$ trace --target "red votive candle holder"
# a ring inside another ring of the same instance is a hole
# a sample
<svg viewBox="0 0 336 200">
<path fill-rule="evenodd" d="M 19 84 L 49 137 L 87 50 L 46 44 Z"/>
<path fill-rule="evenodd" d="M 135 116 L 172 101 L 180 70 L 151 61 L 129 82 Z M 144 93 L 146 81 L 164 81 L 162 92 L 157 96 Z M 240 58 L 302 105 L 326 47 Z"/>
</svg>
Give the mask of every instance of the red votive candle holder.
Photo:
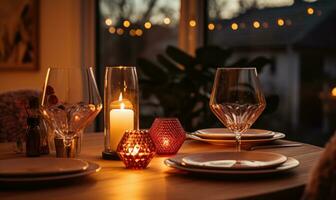
<svg viewBox="0 0 336 200">
<path fill-rule="evenodd" d="M 165 155 L 176 154 L 185 140 L 185 132 L 181 124 L 177 118 L 156 118 L 151 127 L 149 132 L 152 139 L 156 147 L 156 150 L 157 154 L 161 155 Z"/>
<path fill-rule="evenodd" d="M 149 130 L 127 130 L 123 136 L 117 148 L 117 153 L 120 158 L 128 169 L 142 169 L 146 168 L 153 157 L 154 157 L 156 148 L 149 134 Z"/>
</svg>

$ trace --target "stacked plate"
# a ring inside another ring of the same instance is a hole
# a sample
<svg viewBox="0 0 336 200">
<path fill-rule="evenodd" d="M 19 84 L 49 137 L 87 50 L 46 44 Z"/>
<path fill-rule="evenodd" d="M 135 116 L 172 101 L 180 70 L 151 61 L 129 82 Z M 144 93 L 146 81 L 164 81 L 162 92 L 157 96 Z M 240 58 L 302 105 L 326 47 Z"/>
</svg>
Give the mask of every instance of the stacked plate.
<svg viewBox="0 0 336 200">
<path fill-rule="evenodd" d="M 296 160 L 296 159 L 279 154 L 275 153 L 263 152 L 241 152 L 210 152 L 191 154 L 169 158 L 164 161 L 167 166 L 177 169 L 189 172 L 198 173 L 213 174 L 236 175 L 263 174 L 266 174 L 282 172 L 290 170 L 298 166 L 300 162 Z"/>
<path fill-rule="evenodd" d="M 89 175 L 100 170 L 102 168 L 97 164 L 79 159 L 63 158 L 19 158 L 15 159 L 0 160 L 0 182 L 18 183 L 37 182 L 47 181 L 64 180 L 85 176 Z"/>
<path fill-rule="evenodd" d="M 198 130 L 194 133 L 188 134 L 188 138 L 209 143 L 217 145 L 225 145 L 232 146 L 236 145 L 235 134 L 225 128 L 211 128 L 207 129 Z M 285 138 L 285 134 L 282 133 L 259 129 L 249 129 L 244 133 L 242 135 L 242 146 L 252 146 L 269 143 L 279 139 Z"/>
</svg>

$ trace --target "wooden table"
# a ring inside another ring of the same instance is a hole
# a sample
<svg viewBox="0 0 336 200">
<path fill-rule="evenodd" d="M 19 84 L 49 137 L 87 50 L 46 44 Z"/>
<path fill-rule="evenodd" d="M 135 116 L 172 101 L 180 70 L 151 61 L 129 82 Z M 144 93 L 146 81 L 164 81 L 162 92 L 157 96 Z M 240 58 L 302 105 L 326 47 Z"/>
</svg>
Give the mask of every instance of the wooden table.
<svg viewBox="0 0 336 200">
<path fill-rule="evenodd" d="M 51 183 L 47 186 L 40 186 L 36 189 L 5 189 L 0 185 L 0 200 L 15 199 L 23 199 L 27 200 L 44 199 L 69 199 L 73 200 L 78 199 L 130 199 L 223 199 L 298 199 L 301 195 L 312 167 L 318 159 L 320 154 L 323 149 L 318 147 L 306 144 L 300 147 L 282 148 L 261 150 L 281 153 L 287 156 L 292 156 L 300 161 L 300 166 L 289 173 L 256 178 L 251 177 L 239 178 L 195 176 L 186 174 L 166 167 L 163 163 L 165 157 L 155 157 L 146 170 L 129 170 L 125 169 L 122 162 L 118 161 L 107 161 L 101 159 L 101 152 L 103 148 L 103 135 L 100 133 L 85 134 L 82 152 L 80 157 L 98 163 L 102 166 L 102 170 L 94 175 L 71 182 L 54 185 Z M 180 153 L 197 152 L 201 152 L 225 148 L 221 146 L 215 146 L 195 141 L 187 140 L 180 150 Z M 16 156 L 7 149 L 0 148 L 0 159 Z"/>
</svg>

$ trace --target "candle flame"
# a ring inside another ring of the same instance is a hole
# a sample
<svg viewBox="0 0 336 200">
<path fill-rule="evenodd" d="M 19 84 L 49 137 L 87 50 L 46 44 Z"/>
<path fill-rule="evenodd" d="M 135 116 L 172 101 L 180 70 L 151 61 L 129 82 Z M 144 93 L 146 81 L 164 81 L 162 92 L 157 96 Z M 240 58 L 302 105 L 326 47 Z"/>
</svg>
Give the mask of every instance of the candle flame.
<svg viewBox="0 0 336 200">
<path fill-rule="evenodd" d="M 117 100 L 122 101 L 123 97 L 122 98 L 122 93 L 120 93 L 119 98 L 119 99 Z"/>
<path fill-rule="evenodd" d="M 163 144 L 164 146 L 168 146 L 169 144 L 169 139 L 165 138 L 163 140 Z"/>
<path fill-rule="evenodd" d="M 132 149 L 131 146 L 128 150 L 129 153 L 133 156 L 135 156 L 139 153 L 140 147 L 137 143 Z"/>
<path fill-rule="evenodd" d="M 125 104 L 123 103 L 120 104 L 120 109 L 125 109 Z"/>
</svg>

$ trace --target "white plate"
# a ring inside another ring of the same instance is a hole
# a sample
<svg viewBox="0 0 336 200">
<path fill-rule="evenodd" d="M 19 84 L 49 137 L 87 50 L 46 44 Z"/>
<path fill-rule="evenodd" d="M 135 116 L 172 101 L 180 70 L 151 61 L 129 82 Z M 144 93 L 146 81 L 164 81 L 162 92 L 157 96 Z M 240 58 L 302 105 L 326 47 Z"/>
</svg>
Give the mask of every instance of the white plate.
<svg viewBox="0 0 336 200">
<path fill-rule="evenodd" d="M 48 175 L 59 174 L 72 173 L 82 171 L 87 169 L 89 165 L 86 161 L 78 159 L 64 158 L 56 158 L 41 157 L 37 158 L 20 158 L 12 159 L 0 160 L 0 176 L 37 176 Z"/>
<path fill-rule="evenodd" d="M 253 175 L 258 174 L 256 175 L 267 174 L 272 174 L 276 173 L 285 172 L 295 168 L 299 165 L 299 161 L 294 158 L 290 157 L 288 157 L 287 161 L 281 165 L 277 167 L 268 169 L 243 170 L 234 170 L 212 169 L 207 169 L 203 168 L 191 167 L 181 165 L 181 159 L 185 156 L 178 156 L 180 157 L 169 158 L 171 159 L 166 159 L 164 162 L 167 166 L 184 171 L 195 173 L 205 174 L 226 175 Z"/>
<path fill-rule="evenodd" d="M 207 129 L 204 129 L 198 130 L 193 134 L 195 135 L 205 139 L 216 139 L 233 140 L 235 139 L 235 135 L 233 132 L 226 128 L 211 128 Z M 271 138 L 273 137 L 275 133 L 273 131 L 258 129 L 248 129 L 247 131 L 242 134 L 242 139 L 260 139 Z"/>
<path fill-rule="evenodd" d="M 75 173 L 66 174 L 52 175 L 46 176 L 26 177 L 0 177 L 0 183 L 28 183 L 43 182 L 48 181 L 46 182 L 52 181 L 67 180 L 75 178 L 87 176 L 93 173 L 97 172 L 101 170 L 101 168 L 98 164 L 91 162 L 88 161 L 89 166 L 88 167 L 86 170 Z"/>
<path fill-rule="evenodd" d="M 232 170 L 241 169 L 262 169 L 275 167 L 280 165 L 286 161 L 287 157 L 283 155 L 275 153 L 265 152 L 260 152 L 242 151 L 240 152 L 208 152 L 202 153 L 190 154 L 182 158 L 182 165 L 187 165 L 200 168 L 228 169 L 234 169 Z"/>
<path fill-rule="evenodd" d="M 285 137 L 285 134 L 277 132 L 274 132 L 274 136 L 270 138 L 258 139 L 247 139 L 249 140 L 242 139 L 241 142 L 242 146 L 245 147 L 255 146 L 257 145 L 264 144 L 275 141 L 276 140 L 281 139 Z M 197 136 L 193 134 L 187 134 L 187 138 L 196 140 L 209 143 L 211 144 L 220 145 L 234 146 L 236 145 L 236 141 L 234 140 L 223 140 L 209 139 L 205 139 Z"/>
</svg>

